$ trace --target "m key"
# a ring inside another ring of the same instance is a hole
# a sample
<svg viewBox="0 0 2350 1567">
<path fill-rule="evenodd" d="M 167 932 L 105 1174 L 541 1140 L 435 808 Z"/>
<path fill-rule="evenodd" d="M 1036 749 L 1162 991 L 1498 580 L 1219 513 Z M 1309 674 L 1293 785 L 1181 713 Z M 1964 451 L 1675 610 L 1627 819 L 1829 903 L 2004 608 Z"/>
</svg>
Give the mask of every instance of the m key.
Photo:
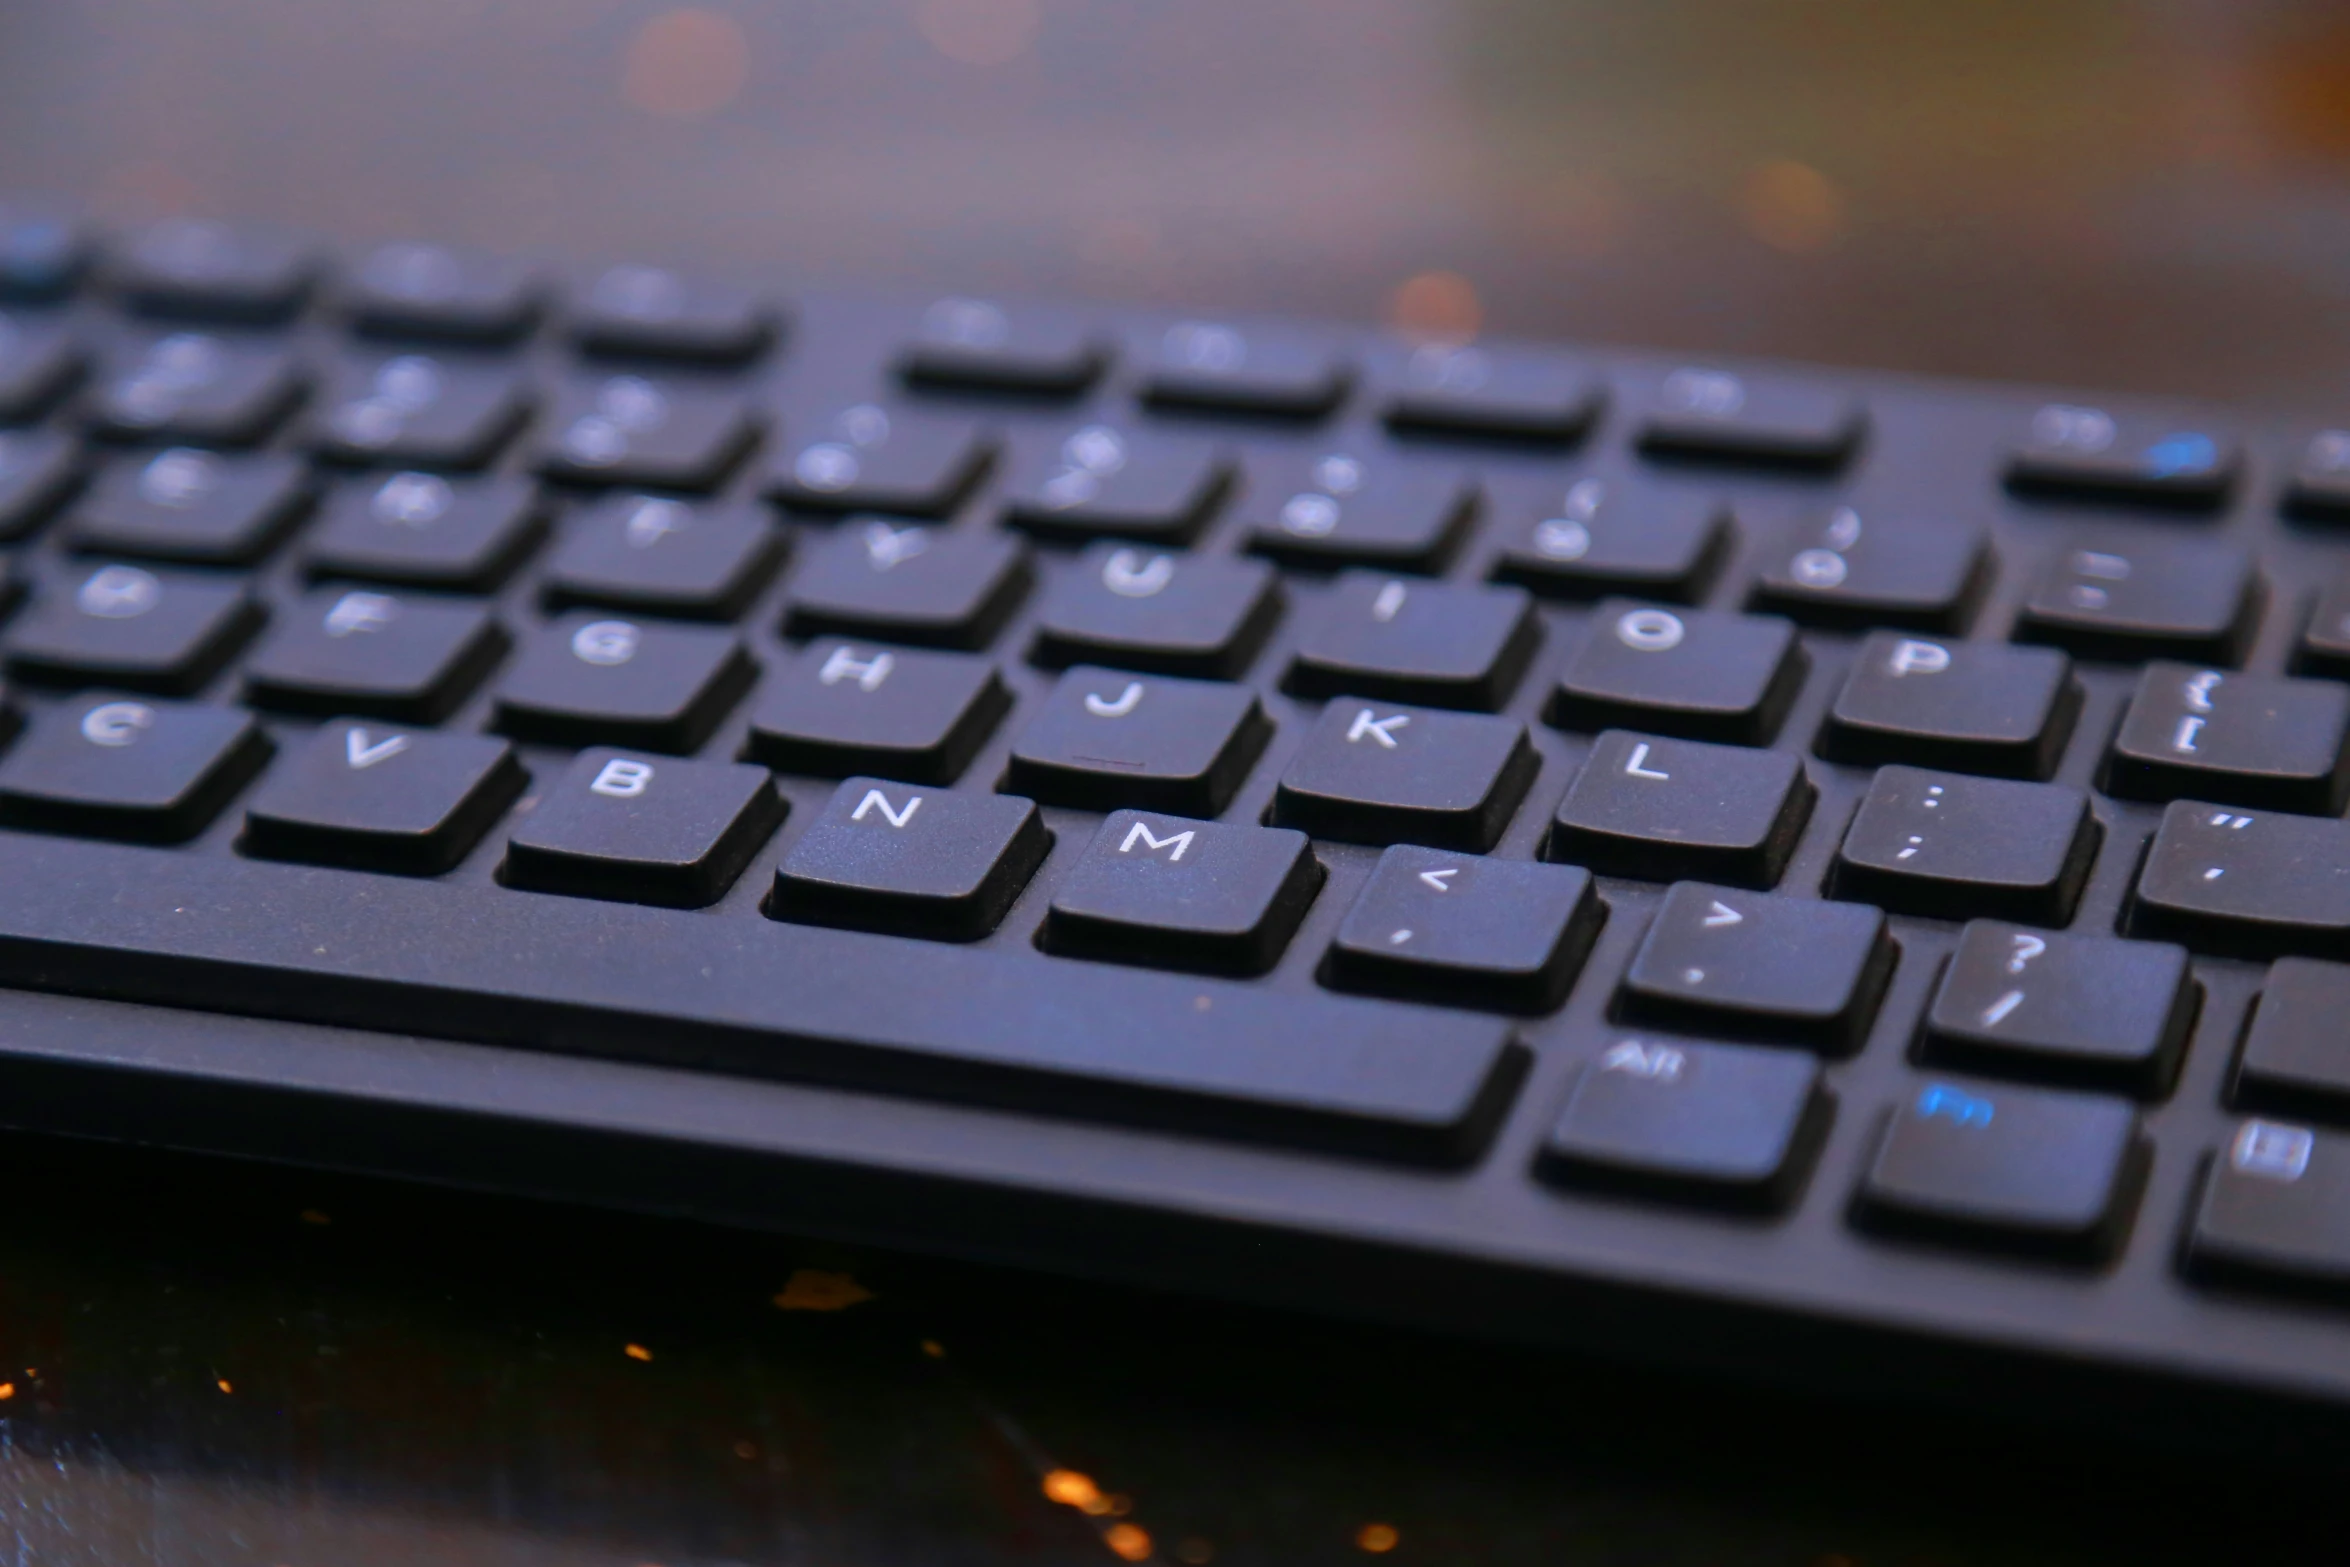
<svg viewBox="0 0 2350 1567">
<path fill-rule="evenodd" d="M 1699 1029 L 1810 1043 L 1835 1054 L 1859 1048 L 1892 971 L 1897 953 L 1880 910 L 1862 905 L 1741 892 L 1698 883 L 1681 883 L 1670 889 L 1625 977 L 1622 993 L 1629 1009 L 1661 1020 L 1681 1020 Z"/>
<path fill-rule="evenodd" d="M 1589 873 L 1578 868 L 1462 855 L 1406 844 L 1388 847 L 1340 927 L 1326 964 L 1326 980 L 1339 988 L 1413 997 L 1503 1011 L 1543 1012 L 1562 1001 L 1606 916 Z"/>
<path fill-rule="evenodd" d="M 1050 951 L 1209 972 L 1255 975 L 1273 967 L 1326 876 L 1303 833 L 1120 811 L 1112 814 L 1063 878 L 1048 910 L 1044 936 Z"/>
<path fill-rule="evenodd" d="M 1280 782 L 1273 809 L 1273 821 L 1325 838 L 1379 844 L 1411 842 L 1483 853 L 1497 841 L 1540 766 L 1522 724 L 1495 717 L 1339 701 L 1330 702 Z"/>
<path fill-rule="evenodd" d="M 1044 706 L 1014 743 L 1004 787 L 1050 803 L 1095 809 L 1137 806 L 1205 817 L 1221 813 L 1261 753 L 1273 730 L 1252 691 L 1243 686 L 1160 677 L 1141 679 L 1106 670 L 1081 667 L 1064 674 Z"/>
<path fill-rule="evenodd" d="M 1934 1061 L 1963 1069 L 2018 1073 L 2052 1081 L 2152 1095 L 2165 1092 L 2174 1078 L 2195 1018 L 2199 996 L 2184 949 L 2174 945 L 2061 934 L 1978 920 L 1965 928 L 1931 1005 L 1926 1024 L 1927 1055 Z"/>
<path fill-rule="evenodd" d="M 1546 856 L 1608 874 L 1663 880 L 1697 878 L 1765 888 L 1775 884 L 1809 817 L 1816 795 L 1799 759 L 1785 752 L 1662 739 L 1612 729 L 1600 736 L 1557 811 Z"/>
<path fill-rule="evenodd" d="M 2164 801 L 2184 797 L 2276 810 L 2337 815 L 2350 795 L 2350 690 L 2334 682 L 2242 675 L 2172 663 L 2153 663 L 2144 670 L 2106 765 L 2105 788 L 2115 795 Z"/>
<path fill-rule="evenodd" d="M 247 808 L 243 847 L 259 856 L 421 875 L 439 874 L 455 866 L 520 793 L 528 778 L 505 741 L 489 736 L 408 731 L 341 721 L 326 725 L 266 783 Z"/>
<path fill-rule="evenodd" d="M 1041 862 L 1051 842 L 1034 801 L 1007 796 L 961 794 L 861 777 L 847 780 L 778 866 L 768 912 L 780 919 L 948 940 L 975 940 L 993 930 Z"/>
<path fill-rule="evenodd" d="M 2289 953 L 2333 954 L 2350 934 L 2350 827 L 2337 819 L 2238 811 L 2199 802 L 2179 801 L 2167 807 L 2141 868 L 2129 915 L 2132 934 L 2177 940 L 2196 950 L 2266 957 Z"/>
</svg>

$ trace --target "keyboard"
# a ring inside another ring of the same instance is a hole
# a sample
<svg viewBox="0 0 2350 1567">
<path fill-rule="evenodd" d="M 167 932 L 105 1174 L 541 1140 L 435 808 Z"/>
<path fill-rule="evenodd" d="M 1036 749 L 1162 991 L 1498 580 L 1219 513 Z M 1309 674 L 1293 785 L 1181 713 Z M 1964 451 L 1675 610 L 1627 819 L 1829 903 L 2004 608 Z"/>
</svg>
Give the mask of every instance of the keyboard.
<svg viewBox="0 0 2350 1567">
<path fill-rule="evenodd" d="M 415 243 L 344 255 L 283 229 L 181 220 L 115 234 L 24 204 L 0 207 L 0 663 L 0 1119 L 10 1125 L 694 1214 L 1351 1314 L 1797 1373 L 1929 1364 L 2027 1385 L 2059 1368 L 2122 1388 L 2350 1404 L 2350 496 L 2350 428 L 2040 391 L 1026 300 L 807 294 L 642 265 L 564 268 Z"/>
</svg>

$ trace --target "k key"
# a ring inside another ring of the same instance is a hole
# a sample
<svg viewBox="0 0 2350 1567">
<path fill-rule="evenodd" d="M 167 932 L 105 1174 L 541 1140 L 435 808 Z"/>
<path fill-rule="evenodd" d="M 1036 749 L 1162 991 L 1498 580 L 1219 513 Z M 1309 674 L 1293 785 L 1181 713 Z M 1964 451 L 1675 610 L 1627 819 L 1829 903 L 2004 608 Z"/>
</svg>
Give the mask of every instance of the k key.
<svg viewBox="0 0 2350 1567">
<path fill-rule="evenodd" d="M 1279 783 L 1273 821 L 1325 838 L 1376 844 L 1407 842 L 1483 853 L 1499 839 L 1540 765 L 1522 725 L 1503 718 L 1339 700 L 1329 703 Z"/>
<path fill-rule="evenodd" d="M 1004 787 L 1043 801 L 1089 809 L 1131 806 L 1208 818 L 1223 811 L 1270 739 L 1272 727 L 1253 692 L 1244 686 L 1161 677 L 1140 678 L 1082 666 L 1063 675 L 1043 707 L 1014 741 Z"/>
<path fill-rule="evenodd" d="M 546 785 L 509 840 L 502 876 L 507 885 L 548 892 L 674 907 L 702 907 L 720 898 L 784 818 L 786 806 L 765 769 L 744 764 L 640 757 L 604 749 L 583 751 L 560 777 Z"/>
<path fill-rule="evenodd" d="M 1583 729 L 1626 727 L 1653 733 L 1746 744 L 1765 744 L 1775 732 L 1800 688 L 1807 661 L 1789 621 L 1696 610 L 1671 611 L 1610 601 L 1597 606 L 1581 645 L 1565 667 L 1547 715 L 1552 724 Z"/>
<path fill-rule="evenodd" d="M 1041 862 L 1051 842 L 1035 802 L 1003 795 L 971 795 L 858 777 L 844 781 L 824 811 L 782 858 L 768 911 L 776 918 L 948 940 L 974 940 L 995 928 Z"/>
<path fill-rule="evenodd" d="M 1280 616 L 1285 599 L 1273 569 L 1263 562 L 1215 555 L 1183 554 L 1104 542 L 1093 547 L 1055 581 L 1040 611 L 1033 659 L 1051 668 L 1083 663 L 1208 679 L 1237 679 L 1261 649 Z"/>
<path fill-rule="evenodd" d="M 753 711 L 747 756 L 780 771 L 830 776 L 869 774 L 943 786 L 958 778 L 1010 708 L 1012 699 L 990 660 L 972 655 L 889 648 L 822 638 L 773 675 Z"/>
<path fill-rule="evenodd" d="M 43 830 L 162 843 L 182 842 L 201 831 L 266 762 L 272 746 L 251 717 L 233 709 L 96 694 L 40 710 L 0 766 L 0 821 Z"/>
<path fill-rule="evenodd" d="M 1546 848 L 1547 857 L 1607 874 L 1662 880 L 1692 878 L 1763 888 L 1775 885 L 1810 816 L 1816 795 L 1799 759 L 1787 753 L 1660 738 L 1613 730 L 1601 734 L 1561 803 Z"/>
<path fill-rule="evenodd" d="M 1231 825 L 1122 810 L 1112 813 L 1062 878 L 1049 907 L 1044 935 L 1049 950 L 1074 955 L 1217 973 L 1256 974 L 1273 967 L 1326 876 L 1302 833 L 1251 825 Z"/>
<path fill-rule="evenodd" d="M 329 723 L 280 765 L 247 808 L 242 846 L 250 853 L 266 857 L 421 875 L 441 874 L 455 866 L 521 792 L 527 778 L 507 742 L 490 736 L 412 731 L 341 721 Z"/>
<path fill-rule="evenodd" d="M 2350 689 L 2333 682 L 2243 675 L 2179 664 L 2153 663 L 2143 671 L 2106 765 L 2105 789 L 2131 798 L 2165 800 L 2185 797 L 2244 806 L 2337 815 L 2350 793 Z"/>
<path fill-rule="evenodd" d="M 1309 697 L 1352 695 L 1492 712 L 1506 702 L 1526 670 L 1541 636 L 1531 596 L 1513 587 L 1426 582 L 1361 571 L 1342 573 L 1301 639 L 1283 682 L 1286 690 Z"/>
<path fill-rule="evenodd" d="M 1969 642 L 1944 642 L 1886 632 L 1873 634 L 1861 644 L 1819 740 L 1819 753 L 1832 760 L 1863 765 L 1906 761 L 1939 769 L 2043 780 L 2053 772 L 2078 715 L 2082 695 L 2068 656 L 2052 649 Z"/>
<path fill-rule="evenodd" d="M 1705 1030 L 1808 1043 L 1838 1055 L 1859 1048 L 1893 969 L 1896 952 L 1880 910 L 1858 904 L 1775 896 L 1684 882 L 1669 890 L 1623 982 L 1624 999 L 1631 1010 Z"/>
</svg>

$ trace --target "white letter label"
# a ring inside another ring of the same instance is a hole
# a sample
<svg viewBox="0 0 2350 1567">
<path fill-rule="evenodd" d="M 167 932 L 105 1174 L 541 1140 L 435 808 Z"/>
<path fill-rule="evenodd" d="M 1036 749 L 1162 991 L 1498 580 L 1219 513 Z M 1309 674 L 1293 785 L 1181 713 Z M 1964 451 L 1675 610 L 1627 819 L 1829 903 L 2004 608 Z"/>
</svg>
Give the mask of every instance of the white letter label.
<svg viewBox="0 0 2350 1567">
<path fill-rule="evenodd" d="M 894 666 L 894 656 L 886 651 L 878 652 L 869 660 L 859 661 L 850 647 L 844 645 L 831 651 L 819 672 L 820 683 L 830 686 L 852 677 L 862 691 L 873 692 L 887 679 Z"/>
<path fill-rule="evenodd" d="M 1914 674 L 1928 674 L 1939 673 L 1947 669 L 1951 661 L 1950 650 L 1942 645 L 1921 641 L 1904 639 L 1896 644 L 1888 663 L 1889 672 L 1896 678 Z"/>
<path fill-rule="evenodd" d="M 644 793 L 655 775 L 655 768 L 641 761 L 616 758 L 605 763 L 589 786 L 592 792 L 615 798 L 633 798 Z"/>
<path fill-rule="evenodd" d="M 1373 710 L 1366 708 L 1359 711 L 1346 736 L 1349 743 L 1358 743 L 1368 737 L 1384 748 L 1397 748 L 1400 743 L 1395 737 L 1393 730 L 1409 725 L 1409 715 L 1395 715 L 1382 719 L 1375 716 Z"/>
<path fill-rule="evenodd" d="M 139 731 L 152 726 L 157 716 L 154 709 L 137 702 L 115 702 L 101 705 L 88 711 L 81 720 L 80 729 L 85 739 L 95 744 L 108 747 L 122 747 L 133 743 Z"/>
<path fill-rule="evenodd" d="M 348 766 L 354 770 L 364 769 L 386 760 L 408 749 L 411 743 L 407 736 L 395 734 L 370 744 L 366 729 L 355 726 L 346 732 L 346 753 Z"/>
<path fill-rule="evenodd" d="M 1153 835 L 1145 823 L 1136 821 L 1120 845 L 1120 853 L 1130 853 L 1139 842 L 1147 852 L 1171 847 L 1168 857 L 1170 863 L 1180 860 L 1194 839 L 1194 830 L 1186 830 L 1162 839 Z"/>
<path fill-rule="evenodd" d="M 1121 718 L 1132 713 L 1142 700 L 1145 688 L 1141 682 L 1129 682 L 1117 698 L 1108 700 L 1096 693 L 1087 693 L 1082 702 L 1087 711 L 1097 717 L 1110 718 Z"/>
<path fill-rule="evenodd" d="M 909 824 L 924 797 L 913 795 L 902 808 L 895 808 L 879 788 L 868 790 L 851 815 L 852 822 L 863 820 L 869 810 L 877 808 L 892 828 L 902 829 Z"/>
</svg>

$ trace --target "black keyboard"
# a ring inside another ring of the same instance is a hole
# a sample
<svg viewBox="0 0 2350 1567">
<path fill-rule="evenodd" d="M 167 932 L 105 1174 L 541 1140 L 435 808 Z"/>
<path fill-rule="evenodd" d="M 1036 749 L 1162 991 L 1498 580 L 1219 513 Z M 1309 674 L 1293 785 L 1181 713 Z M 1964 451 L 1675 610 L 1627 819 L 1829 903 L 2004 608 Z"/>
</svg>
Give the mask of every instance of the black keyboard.
<svg viewBox="0 0 2350 1567">
<path fill-rule="evenodd" d="M 7 540 L 0 870 L 0 1116 L 7 1124 L 671 1209 L 1342 1311 L 1795 1370 L 1916 1361 L 2350 1401 L 2350 717 L 2350 429 L 1780 366 L 1740 366 L 1015 301 L 797 296 L 640 266 L 566 271 L 415 244 L 338 258 L 285 231 L 183 222 L 110 236 L 23 207 L 0 208 L 0 538 Z"/>
</svg>

